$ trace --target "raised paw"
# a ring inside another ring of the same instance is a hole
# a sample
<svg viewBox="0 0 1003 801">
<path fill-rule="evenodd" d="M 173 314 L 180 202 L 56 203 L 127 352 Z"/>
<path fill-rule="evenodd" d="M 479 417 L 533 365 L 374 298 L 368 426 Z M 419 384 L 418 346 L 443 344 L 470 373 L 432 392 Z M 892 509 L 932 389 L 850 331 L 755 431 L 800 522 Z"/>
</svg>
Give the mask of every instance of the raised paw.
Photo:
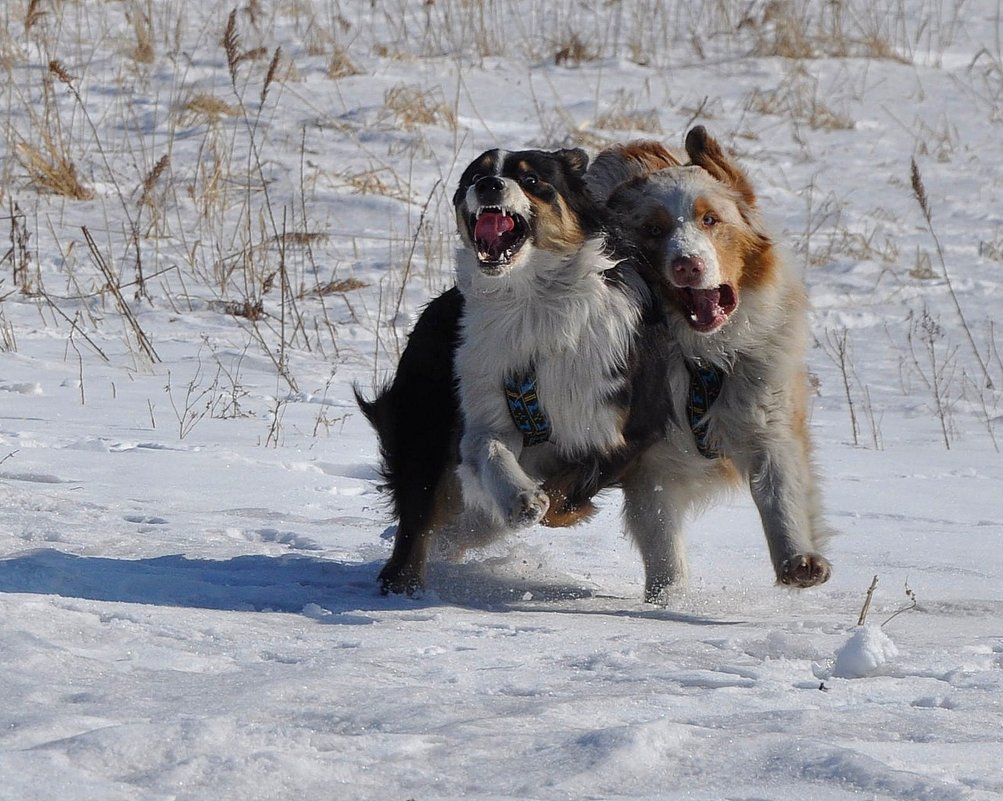
<svg viewBox="0 0 1003 801">
<path fill-rule="evenodd" d="M 516 497 L 509 514 L 508 519 L 509 526 L 513 529 L 527 527 L 540 522 L 547 512 L 550 504 L 548 495 L 540 489 L 530 491 L 520 492 Z"/>
<path fill-rule="evenodd" d="M 819 554 L 810 553 L 796 555 L 788 559 L 781 565 L 778 575 L 778 580 L 780 584 L 801 588 L 815 586 L 825 583 L 831 577 L 832 569 L 831 563 Z"/>
</svg>

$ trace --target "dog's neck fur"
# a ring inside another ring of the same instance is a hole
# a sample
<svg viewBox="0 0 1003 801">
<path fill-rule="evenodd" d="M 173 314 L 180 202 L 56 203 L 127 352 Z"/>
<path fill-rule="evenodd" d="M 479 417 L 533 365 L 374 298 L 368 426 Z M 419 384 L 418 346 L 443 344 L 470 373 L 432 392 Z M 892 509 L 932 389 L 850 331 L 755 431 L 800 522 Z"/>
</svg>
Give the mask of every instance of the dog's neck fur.
<svg viewBox="0 0 1003 801">
<path fill-rule="evenodd" d="M 598 237 L 586 241 L 578 252 L 569 257 L 537 250 L 528 256 L 532 261 L 504 276 L 484 279 L 476 269 L 460 271 L 458 285 L 465 298 L 465 310 L 462 339 L 467 342 L 484 332 L 490 341 L 486 344 L 493 350 L 492 361 L 505 364 L 509 368 L 523 367 L 551 354 L 598 344 L 589 341 L 590 328 L 609 315 L 609 295 L 623 295 L 612 291 L 606 273 L 615 269 L 618 262 L 606 252 L 604 239 Z M 595 354 L 598 363 L 622 364 L 624 358 L 618 337 L 613 336 L 608 354 Z M 636 298 L 634 304 L 617 304 L 613 317 L 622 319 L 624 325 L 636 324 L 635 311 L 627 312 L 627 306 L 637 306 Z M 460 249 L 458 260 L 477 260 L 467 249 Z"/>
<path fill-rule="evenodd" d="M 482 422 L 494 427 L 511 427 L 502 387 L 506 376 L 532 367 L 537 373 L 540 400 L 552 424 L 552 444 L 569 456 L 598 446 L 605 449 L 623 444 L 618 421 L 609 409 L 608 399 L 622 388 L 624 370 L 641 313 L 644 285 L 631 273 L 620 278 L 625 286 L 613 286 L 605 273 L 616 269 L 617 261 L 607 253 L 604 240 L 598 237 L 587 240 L 580 250 L 568 259 L 538 250 L 528 255 L 533 263 L 523 264 L 512 274 L 491 279 L 490 284 L 478 276 L 476 264 L 463 263 L 459 272 L 465 307 L 457 358 L 458 374 L 463 375 L 461 402 L 468 423 Z M 464 248 L 457 254 L 460 261 L 477 259 Z"/>
</svg>

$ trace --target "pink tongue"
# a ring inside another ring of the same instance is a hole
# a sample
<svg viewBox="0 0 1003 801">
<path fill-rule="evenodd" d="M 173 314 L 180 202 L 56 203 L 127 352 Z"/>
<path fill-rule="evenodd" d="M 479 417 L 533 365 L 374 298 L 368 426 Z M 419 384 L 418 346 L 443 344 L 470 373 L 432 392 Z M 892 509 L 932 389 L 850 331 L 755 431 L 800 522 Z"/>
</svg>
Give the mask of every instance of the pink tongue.
<svg viewBox="0 0 1003 801">
<path fill-rule="evenodd" d="M 723 313 L 720 303 L 720 289 L 691 289 L 692 307 L 696 323 L 702 326 L 709 326 L 716 322 Z"/>
<path fill-rule="evenodd" d="M 488 243 L 492 243 L 505 234 L 513 230 L 515 226 L 515 221 L 511 216 L 495 212 L 486 212 L 479 217 L 475 224 L 474 235 L 477 240 Z"/>
</svg>

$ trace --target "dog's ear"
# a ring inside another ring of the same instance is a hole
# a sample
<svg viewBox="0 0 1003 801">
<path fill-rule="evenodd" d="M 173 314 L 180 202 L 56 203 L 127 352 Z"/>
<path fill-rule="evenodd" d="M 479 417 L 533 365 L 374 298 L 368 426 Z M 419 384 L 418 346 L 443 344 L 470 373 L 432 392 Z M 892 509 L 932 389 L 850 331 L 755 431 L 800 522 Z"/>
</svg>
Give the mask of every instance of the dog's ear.
<svg viewBox="0 0 1003 801">
<path fill-rule="evenodd" d="M 643 177 L 637 177 L 620 184 L 609 196 L 606 201 L 606 209 L 616 215 L 620 216 L 634 208 L 637 200 L 636 194 L 636 186 L 644 180 Z"/>
<path fill-rule="evenodd" d="M 692 163 L 706 170 L 710 175 L 737 193 L 739 212 L 748 224 L 752 236 L 749 241 L 745 268 L 747 275 L 767 275 L 773 267 L 774 255 L 771 236 L 763 224 L 757 204 L 757 199 L 751 184 L 743 170 L 725 154 L 718 143 L 703 126 L 697 126 L 686 135 L 685 147 Z"/>
<path fill-rule="evenodd" d="M 589 163 L 589 155 L 582 149 L 576 148 L 557 150 L 556 155 L 564 160 L 574 174 L 578 176 L 584 175 Z"/>
<path fill-rule="evenodd" d="M 696 126 L 688 132 L 685 141 L 685 149 L 693 165 L 701 167 L 716 179 L 735 190 L 746 204 L 751 208 L 756 207 L 756 195 L 747 177 L 741 168 L 725 154 L 718 143 L 703 126 Z"/>
</svg>

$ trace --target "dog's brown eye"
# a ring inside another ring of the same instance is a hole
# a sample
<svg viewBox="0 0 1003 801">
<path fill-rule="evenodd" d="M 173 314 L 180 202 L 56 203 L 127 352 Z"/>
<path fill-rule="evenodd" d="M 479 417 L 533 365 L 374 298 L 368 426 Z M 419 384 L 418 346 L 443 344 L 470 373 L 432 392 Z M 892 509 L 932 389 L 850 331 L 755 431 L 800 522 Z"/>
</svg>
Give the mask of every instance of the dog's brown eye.
<svg viewBox="0 0 1003 801">
<path fill-rule="evenodd" d="M 521 181 L 522 185 L 528 189 L 535 189 L 539 182 L 538 178 L 535 174 L 529 173 L 522 176 Z"/>
<path fill-rule="evenodd" d="M 663 232 L 663 227 L 655 223 L 649 223 L 644 226 L 643 231 L 646 236 L 653 238 L 658 238 L 662 236 Z"/>
</svg>

